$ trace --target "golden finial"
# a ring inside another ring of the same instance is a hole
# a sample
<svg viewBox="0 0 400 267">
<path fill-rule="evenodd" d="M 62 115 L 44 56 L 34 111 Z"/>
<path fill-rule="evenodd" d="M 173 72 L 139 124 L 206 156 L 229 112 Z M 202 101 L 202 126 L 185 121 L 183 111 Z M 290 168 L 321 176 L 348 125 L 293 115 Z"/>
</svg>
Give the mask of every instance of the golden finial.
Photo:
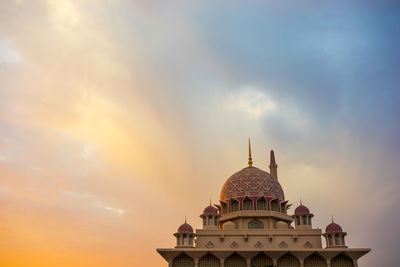
<svg viewBox="0 0 400 267">
<path fill-rule="evenodd" d="M 302 198 L 300 198 L 300 205 L 302 205 Z"/>
<path fill-rule="evenodd" d="M 249 150 L 249 157 L 248 164 L 251 168 L 252 167 L 253 161 L 252 160 L 251 151 L 250 138 L 248 138 Z"/>
<path fill-rule="evenodd" d="M 211 198 L 210 200 L 210 207 L 211 205 Z"/>
<path fill-rule="evenodd" d="M 187 216 L 185 216 L 185 223 L 187 223 Z"/>
<path fill-rule="evenodd" d="M 334 222 L 334 218 L 332 214 L 331 219 L 333 224 Z"/>
</svg>

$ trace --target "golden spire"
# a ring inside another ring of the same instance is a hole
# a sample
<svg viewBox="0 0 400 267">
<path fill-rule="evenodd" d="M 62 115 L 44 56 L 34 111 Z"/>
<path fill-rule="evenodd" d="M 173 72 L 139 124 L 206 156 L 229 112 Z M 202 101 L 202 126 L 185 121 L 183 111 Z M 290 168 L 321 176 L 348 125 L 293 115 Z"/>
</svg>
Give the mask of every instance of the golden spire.
<svg viewBox="0 0 400 267">
<path fill-rule="evenodd" d="M 334 219 L 333 215 L 331 216 L 332 222 L 333 223 L 334 223 Z"/>
<path fill-rule="evenodd" d="M 302 205 L 302 198 L 300 198 L 300 205 Z"/>
<path fill-rule="evenodd" d="M 185 223 L 187 223 L 187 216 L 185 216 Z"/>
<path fill-rule="evenodd" d="M 210 200 L 210 207 L 211 205 L 211 198 Z"/>
<path fill-rule="evenodd" d="M 249 155 L 248 164 L 251 168 L 252 167 L 253 161 L 252 160 L 251 151 L 250 138 L 248 138 L 249 150 Z"/>
</svg>

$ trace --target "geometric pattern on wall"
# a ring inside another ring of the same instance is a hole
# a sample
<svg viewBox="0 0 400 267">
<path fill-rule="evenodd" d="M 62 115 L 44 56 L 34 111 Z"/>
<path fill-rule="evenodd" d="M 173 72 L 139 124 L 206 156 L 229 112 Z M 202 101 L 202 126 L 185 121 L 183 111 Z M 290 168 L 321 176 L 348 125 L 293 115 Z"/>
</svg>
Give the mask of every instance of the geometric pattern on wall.
<svg viewBox="0 0 400 267">
<path fill-rule="evenodd" d="M 259 240 L 255 245 L 256 248 L 262 248 L 263 246 L 263 245 Z"/>
<path fill-rule="evenodd" d="M 233 241 L 230 245 L 231 248 L 238 248 L 239 246 L 239 244 L 235 241 Z"/>
<path fill-rule="evenodd" d="M 214 248 L 215 246 L 210 240 L 205 246 L 205 247 L 210 248 Z"/>
<path fill-rule="evenodd" d="M 288 246 L 288 244 L 286 242 L 282 241 L 279 245 L 280 248 L 287 248 Z"/>
<path fill-rule="evenodd" d="M 312 245 L 308 240 L 304 245 L 305 248 L 312 248 L 313 246 Z"/>
</svg>

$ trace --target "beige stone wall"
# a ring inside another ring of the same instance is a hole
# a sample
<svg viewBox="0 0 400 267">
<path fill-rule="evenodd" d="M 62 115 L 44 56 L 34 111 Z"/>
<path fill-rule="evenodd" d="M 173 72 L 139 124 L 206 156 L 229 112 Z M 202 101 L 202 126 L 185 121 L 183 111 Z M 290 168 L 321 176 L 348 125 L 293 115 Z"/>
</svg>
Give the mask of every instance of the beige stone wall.
<svg viewBox="0 0 400 267">
<path fill-rule="evenodd" d="M 256 249 L 257 242 L 261 243 L 263 249 L 279 249 L 282 241 L 284 241 L 287 245 L 287 249 L 304 249 L 307 241 L 309 242 L 312 248 L 322 248 L 321 235 L 321 229 L 305 230 L 226 230 L 202 230 L 200 229 L 196 231 L 196 248 L 207 248 L 209 241 L 213 244 L 212 248 L 235 248 Z M 232 246 L 232 242 L 236 242 L 238 246 Z"/>
</svg>

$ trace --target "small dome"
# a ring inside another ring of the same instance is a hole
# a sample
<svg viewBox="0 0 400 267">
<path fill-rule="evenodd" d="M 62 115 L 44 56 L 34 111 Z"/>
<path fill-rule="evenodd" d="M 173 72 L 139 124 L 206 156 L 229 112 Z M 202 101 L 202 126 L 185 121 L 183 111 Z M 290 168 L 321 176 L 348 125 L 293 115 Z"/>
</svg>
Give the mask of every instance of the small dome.
<svg viewBox="0 0 400 267">
<path fill-rule="evenodd" d="M 340 225 L 337 224 L 333 222 L 331 223 L 327 226 L 325 231 L 327 232 L 325 233 L 334 233 L 343 232 L 343 231 Z"/>
<path fill-rule="evenodd" d="M 295 215 L 308 214 L 310 213 L 309 209 L 305 206 L 301 204 L 301 205 L 298 206 L 295 210 Z"/>
<path fill-rule="evenodd" d="M 190 225 L 185 222 L 185 223 L 181 225 L 178 229 L 178 233 L 193 233 L 193 229 Z"/>
<path fill-rule="evenodd" d="M 217 215 L 218 213 L 217 207 L 216 209 L 214 206 L 210 205 L 204 209 L 203 213 L 206 214 L 210 214 Z"/>
</svg>

